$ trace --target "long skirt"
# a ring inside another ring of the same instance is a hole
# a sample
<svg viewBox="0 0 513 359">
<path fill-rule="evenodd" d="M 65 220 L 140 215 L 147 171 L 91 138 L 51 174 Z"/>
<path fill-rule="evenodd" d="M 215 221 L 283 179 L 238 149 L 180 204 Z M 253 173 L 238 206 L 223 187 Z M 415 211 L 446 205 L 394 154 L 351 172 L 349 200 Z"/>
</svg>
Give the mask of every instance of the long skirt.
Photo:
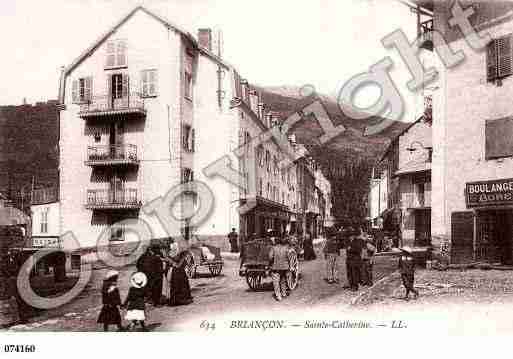
<svg viewBox="0 0 513 359">
<path fill-rule="evenodd" d="M 189 280 L 186 274 L 184 267 L 173 268 L 173 272 L 171 278 L 171 282 L 169 300 L 169 305 L 173 306 L 176 305 L 181 305 L 190 304 L 192 301 L 191 290 Z"/>
<path fill-rule="evenodd" d="M 114 324 L 121 324 L 121 316 L 119 310 L 116 306 L 108 305 L 104 305 L 102 308 L 97 321 L 98 323 L 109 324 L 107 325 Z"/>
</svg>

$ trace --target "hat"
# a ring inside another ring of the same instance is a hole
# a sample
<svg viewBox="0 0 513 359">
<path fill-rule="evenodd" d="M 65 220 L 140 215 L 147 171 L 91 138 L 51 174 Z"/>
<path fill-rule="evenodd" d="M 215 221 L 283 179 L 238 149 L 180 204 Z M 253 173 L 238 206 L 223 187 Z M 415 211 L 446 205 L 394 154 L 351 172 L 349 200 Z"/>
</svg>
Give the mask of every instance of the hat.
<svg viewBox="0 0 513 359">
<path fill-rule="evenodd" d="M 170 248 L 168 252 L 168 256 L 170 257 L 174 257 L 178 255 L 179 251 L 179 248 L 178 243 L 174 242 L 170 244 Z"/>
<path fill-rule="evenodd" d="M 109 270 L 105 275 L 104 280 L 108 280 L 119 276 L 119 272 L 115 270 Z"/>
<path fill-rule="evenodd" d="M 404 246 L 401 248 L 399 248 L 403 251 L 411 254 L 412 252 L 412 248 L 408 246 Z"/>
<path fill-rule="evenodd" d="M 147 278 L 145 274 L 141 272 L 137 272 L 131 275 L 130 282 L 131 286 L 135 288 L 142 288 L 146 286 L 147 282 Z"/>
</svg>

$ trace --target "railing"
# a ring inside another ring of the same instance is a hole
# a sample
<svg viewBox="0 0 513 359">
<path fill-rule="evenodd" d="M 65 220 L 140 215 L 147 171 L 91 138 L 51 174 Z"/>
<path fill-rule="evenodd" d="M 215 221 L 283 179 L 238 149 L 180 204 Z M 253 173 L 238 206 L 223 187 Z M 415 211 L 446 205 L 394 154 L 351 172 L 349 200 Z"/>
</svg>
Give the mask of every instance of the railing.
<svg viewBox="0 0 513 359">
<path fill-rule="evenodd" d="M 145 114 L 144 99 L 137 93 L 131 93 L 123 97 L 115 98 L 110 95 L 98 95 L 94 96 L 87 102 L 80 105 L 80 110 L 79 115 L 82 117 L 88 117 L 113 114 L 136 113 Z"/>
<path fill-rule="evenodd" d="M 32 197 L 31 202 L 33 205 L 49 203 L 52 202 L 56 202 L 58 198 L 58 192 L 57 188 L 53 187 L 49 188 L 47 188 L 37 189 L 32 192 Z"/>
<path fill-rule="evenodd" d="M 130 144 L 123 144 L 121 145 L 112 145 L 92 146 L 88 146 L 87 153 L 87 161 L 92 164 L 99 163 L 113 162 L 114 163 L 118 162 L 129 163 L 138 163 L 137 150 L 137 146 Z"/>
<path fill-rule="evenodd" d="M 138 195 L 137 189 L 106 190 L 103 189 L 99 190 L 87 190 L 87 199 L 86 208 L 139 208 L 141 205 L 141 201 Z"/>
<path fill-rule="evenodd" d="M 421 208 L 430 207 L 431 205 L 431 191 L 425 190 L 424 192 L 420 192 L 410 193 L 406 194 L 405 203 L 406 208 Z"/>
</svg>

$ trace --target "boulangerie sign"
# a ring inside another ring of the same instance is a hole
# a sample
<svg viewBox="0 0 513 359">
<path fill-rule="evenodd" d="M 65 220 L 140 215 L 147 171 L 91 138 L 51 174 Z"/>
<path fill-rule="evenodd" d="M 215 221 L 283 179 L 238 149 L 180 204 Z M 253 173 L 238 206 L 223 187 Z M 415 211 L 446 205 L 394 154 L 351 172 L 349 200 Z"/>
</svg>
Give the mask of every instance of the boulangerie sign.
<svg viewBox="0 0 513 359">
<path fill-rule="evenodd" d="M 513 179 L 503 179 L 499 180 L 485 181 L 467 183 L 465 188 L 466 202 L 468 208 L 484 206 L 507 205 L 513 204 Z"/>
</svg>

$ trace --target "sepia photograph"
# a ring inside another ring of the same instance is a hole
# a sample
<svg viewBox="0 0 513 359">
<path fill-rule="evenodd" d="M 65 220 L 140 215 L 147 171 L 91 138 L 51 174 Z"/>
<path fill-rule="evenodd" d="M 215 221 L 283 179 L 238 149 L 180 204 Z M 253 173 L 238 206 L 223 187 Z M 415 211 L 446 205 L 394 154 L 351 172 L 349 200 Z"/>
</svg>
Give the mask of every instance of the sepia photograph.
<svg viewBox="0 0 513 359">
<path fill-rule="evenodd" d="M 309 337 L 347 333 L 390 333 L 396 338 L 418 330 L 452 335 L 513 334 L 513 281 L 513 1 L 423 0 L 254 1 L 187 0 L 6 0 L 0 3 L 0 27 L 4 49 L 0 69 L 3 89 L 0 93 L 0 354 L 38 354 L 34 333 L 81 333 L 73 342 L 92 334 L 107 338 L 149 338 L 159 332 L 210 334 L 308 333 Z"/>
</svg>

